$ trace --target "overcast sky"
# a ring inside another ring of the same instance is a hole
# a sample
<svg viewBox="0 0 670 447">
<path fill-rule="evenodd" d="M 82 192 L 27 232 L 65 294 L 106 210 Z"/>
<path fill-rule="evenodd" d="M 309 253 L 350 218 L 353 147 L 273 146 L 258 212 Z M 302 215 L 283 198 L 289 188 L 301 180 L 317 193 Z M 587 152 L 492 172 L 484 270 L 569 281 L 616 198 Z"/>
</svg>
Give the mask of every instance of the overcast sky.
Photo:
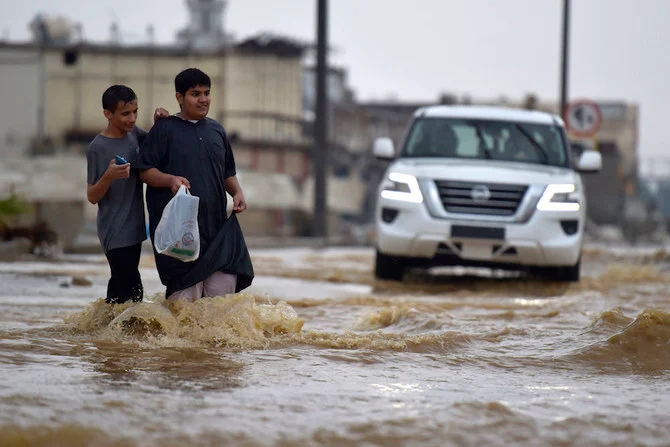
<svg viewBox="0 0 670 447">
<path fill-rule="evenodd" d="M 562 0 L 330 0 L 330 40 L 336 51 L 331 60 L 349 69 L 350 84 L 361 99 L 380 99 L 435 100 L 441 91 L 480 97 L 495 98 L 504 95 L 510 98 L 520 98 L 530 91 L 542 98 L 558 100 Z M 572 0 L 570 74 L 569 96 L 573 99 L 581 97 L 633 101 L 641 106 L 641 155 L 669 155 L 670 139 L 667 105 L 670 98 L 670 0 Z M 0 35 L 15 40 L 29 39 L 28 23 L 38 11 L 48 14 L 65 16 L 83 25 L 85 38 L 101 41 L 109 39 L 109 25 L 118 18 L 124 40 L 136 42 L 145 40 L 147 24 L 153 23 L 159 43 L 172 43 L 176 31 L 186 25 L 187 13 L 184 0 L 139 0 L 134 2 L 107 0 L 0 0 Z M 240 39 L 266 30 L 313 41 L 316 27 L 315 0 L 230 0 L 225 22 L 226 29 Z"/>
</svg>

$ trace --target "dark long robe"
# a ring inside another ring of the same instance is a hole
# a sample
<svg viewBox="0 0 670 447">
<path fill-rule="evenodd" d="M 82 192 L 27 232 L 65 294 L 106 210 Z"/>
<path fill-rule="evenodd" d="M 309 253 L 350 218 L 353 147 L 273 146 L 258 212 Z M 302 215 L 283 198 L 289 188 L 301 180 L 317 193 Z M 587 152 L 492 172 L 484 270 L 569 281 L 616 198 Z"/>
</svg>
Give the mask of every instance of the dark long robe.
<svg viewBox="0 0 670 447">
<path fill-rule="evenodd" d="M 206 118 L 195 123 L 172 116 L 156 122 L 141 146 L 137 166 L 141 170 L 156 168 L 162 172 L 187 178 L 191 186 L 190 193 L 199 197 L 198 223 L 200 235 L 200 258 L 192 262 L 185 262 L 154 252 L 157 268 L 161 281 L 166 287 L 166 297 L 177 291 L 193 286 L 218 271 L 237 275 L 236 293 L 251 285 L 254 275 L 253 268 L 241 228 L 234 213 L 229 218 L 226 213 L 227 201 L 224 180 L 237 174 L 232 150 L 223 126 L 214 120 Z M 147 186 L 146 202 L 149 215 L 150 235 L 152 240 L 163 210 L 173 195 L 169 188 L 156 188 Z"/>
</svg>

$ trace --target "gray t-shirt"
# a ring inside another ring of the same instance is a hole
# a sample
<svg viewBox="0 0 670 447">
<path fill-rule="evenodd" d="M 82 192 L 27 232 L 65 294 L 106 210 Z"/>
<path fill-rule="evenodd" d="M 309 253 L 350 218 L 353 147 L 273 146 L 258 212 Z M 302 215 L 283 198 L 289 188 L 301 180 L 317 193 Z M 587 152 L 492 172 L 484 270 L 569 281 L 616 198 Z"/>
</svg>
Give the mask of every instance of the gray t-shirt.
<svg viewBox="0 0 670 447">
<path fill-rule="evenodd" d="M 118 154 L 131 163 L 130 177 L 126 179 L 118 179 L 113 182 L 103 198 L 98 202 L 97 229 L 100 242 L 105 253 L 113 249 L 131 246 L 142 242 L 147 238 L 146 229 L 142 181 L 139 178 L 139 172 L 133 167 L 137 161 L 139 146 L 143 141 L 147 133 L 136 126 L 125 138 L 113 138 L 97 135 L 90 144 L 86 152 L 88 169 L 87 182 L 92 185 L 98 182 L 108 168 L 110 162 Z"/>
</svg>

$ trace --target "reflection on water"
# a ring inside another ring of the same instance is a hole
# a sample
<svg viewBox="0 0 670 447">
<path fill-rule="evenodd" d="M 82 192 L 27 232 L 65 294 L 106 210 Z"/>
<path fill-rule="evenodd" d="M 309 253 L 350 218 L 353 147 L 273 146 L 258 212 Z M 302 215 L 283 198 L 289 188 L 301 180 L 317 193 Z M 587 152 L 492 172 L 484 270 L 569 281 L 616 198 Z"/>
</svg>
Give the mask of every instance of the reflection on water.
<svg viewBox="0 0 670 447">
<path fill-rule="evenodd" d="M 102 373 L 101 380 L 123 384 L 142 380 L 141 376 L 151 375 L 151 384 L 159 389 L 175 390 L 184 389 L 217 390 L 238 386 L 238 379 L 244 365 L 224 358 L 217 352 L 208 352 L 202 349 L 184 348 L 143 348 L 136 345 L 124 344 L 107 340 L 101 340 L 93 343 L 81 356 L 94 367 L 95 371 Z"/>
<path fill-rule="evenodd" d="M 374 281 L 371 270 L 373 255 L 369 250 L 283 250 L 253 253 L 258 279 L 245 293 L 167 306 L 149 257 L 141 261 L 149 300 L 113 306 L 104 303 L 105 271 L 95 271 L 96 262 L 66 262 L 57 264 L 0 264 L 0 445 L 52 446 L 333 445 L 661 445 L 670 435 L 670 426 L 664 418 L 670 408 L 665 398 L 670 368 L 670 317 L 666 251 L 643 254 L 610 250 L 587 250 L 584 259 L 587 276 L 578 284 L 547 283 L 512 275 L 480 275 L 475 271 L 449 271 L 450 275 L 413 272 L 405 283 Z M 76 288 L 66 278 L 83 273 L 92 281 Z"/>
</svg>

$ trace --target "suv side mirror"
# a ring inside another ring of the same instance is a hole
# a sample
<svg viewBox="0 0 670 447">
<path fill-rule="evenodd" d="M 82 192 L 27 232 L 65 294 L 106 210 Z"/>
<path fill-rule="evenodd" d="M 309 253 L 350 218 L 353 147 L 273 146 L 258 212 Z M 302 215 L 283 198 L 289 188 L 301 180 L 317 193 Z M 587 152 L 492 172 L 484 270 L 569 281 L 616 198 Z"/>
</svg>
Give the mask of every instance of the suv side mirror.
<svg viewBox="0 0 670 447">
<path fill-rule="evenodd" d="M 377 158 L 384 159 L 392 159 L 395 155 L 395 151 L 393 141 L 389 138 L 377 138 L 374 142 L 373 149 L 373 153 Z"/>
<path fill-rule="evenodd" d="M 593 150 L 587 150 L 582 153 L 577 163 L 577 171 L 585 173 L 594 173 L 600 171 L 602 167 L 602 156 L 600 152 Z"/>
</svg>

